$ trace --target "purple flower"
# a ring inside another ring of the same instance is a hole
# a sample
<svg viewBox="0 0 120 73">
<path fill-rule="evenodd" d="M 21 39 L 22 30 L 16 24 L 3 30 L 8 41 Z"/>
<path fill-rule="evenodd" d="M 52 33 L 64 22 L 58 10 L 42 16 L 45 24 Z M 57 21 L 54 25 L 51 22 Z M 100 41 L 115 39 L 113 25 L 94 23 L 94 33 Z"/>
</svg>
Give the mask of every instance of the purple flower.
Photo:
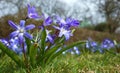
<svg viewBox="0 0 120 73">
<path fill-rule="evenodd" d="M 18 54 L 22 54 L 23 50 L 19 42 L 19 41 L 18 37 L 15 37 L 8 40 L 9 39 L 0 39 L 0 43 L 1 42 L 7 47 L 11 50 Z M 24 42 L 25 45 L 24 46 L 25 51 L 27 47 L 25 43 Z"/>
<path fill-rule="evenodd" d="M 10 35 L 11 38 L 18 37 L 21 43 L 24 39 L 24 36 L 30 39 L 34 38 L 26 31 L 33 29 L 34 27 L 35 29 L 35 25 L 32 24 L 25 26 L 25 21 L 23 20 L 20 21 L 20 25 L 16 25 L 15 23 L 10 20 L 8 22 L 10 23 L 8 24 L 16 30 L 14 31 L 13 31 Z"/>
<path fill-rule="evenodd" d="M 71 30 L 68 30 L 63 27 L 59 27 L 53 26 L 55 28 L 59 30 L 60 31 L 58 37 L 66 36 L 65 37 L 65 38 L 67 41 L 70 37 L 71 36 L 72 36 Z"/>
<path fill-rule="evenodd" d="M 9 48 L 14 51 L 14 52 L 18 54 L 22 54 L 23 50 L 23 48 L 20 44 L 19 39 L 18 37 L 13 37 L 15 38 L 11 38 L 9 41 L 9 45 L 10 44 L 8 48 Z M 24 48 L 26 52 L 27 46 L 25 42 L 24 42 Z M 24 40 L 22 41 L 26 41 Z"/>
<path fill-rule="evenodd" d="M 115 46 L 113 41 L 109 39 L 104 39 L 102 43 L 101 44 L 101 48 L 109 49 L 114 47 Z"/>
<path fill-rule="evenodd" d="M 37 12 L 34 6 L 30 6 L 28 3 L 28 9 L 27 18 L 34 18 L 32 19 L 40 18 L 40 17 Z"/>
<path fill-rule="evenodd" d="M 9 44 L 7 39 L 0 39 L 0 43 L 1 42 L 6 46 L 7 46 L 8 48 Z"/>
<path fill-rule="evenodd" d="M 71 29 L 69 28 L 73 26 L 74 27 L 75 27 L 79 25 L 80 24 L 79 21 L 71 18 L 70 17 L 65 19 L 65 20 L 61 18 L 58 16 L 56 16 L 56 23 L 60 25 L 60 27 L 63 27 L 67 29 Z"/>
<path fill-rule="evenodd" d="M 52 24 L 53 21 L 52 20 L 50 17 L 47 17 L 44 22 L 45 27 L 46 26 Z"/>
<path fill-rule="evenodd" d="M 46 40 L 48 40 L 52 43 L 54 43 L 54 40 L 51 34 L 49 33 L 52 31 L 46 30 Z"/>
<path fill-rule="evenodd" d="M 43 13 L 42 18 L 44 22 L 43 21 L 43 26 L 47 26 L 52 24 L 53 20 L 52 21 L 51 17 L 46 14 L 44 14 Z"/>
<path fill-rule="evenodd" d="M 90 48 L 95 47 L 98 45 L 95 41 L 87 41 L 86 44 L 86 48 Z"/>
<path fill-rule="evenodd" d="M 70 18 L 66 18 L 66 23 L 71 26 L 78 26 L 80 24 L 78 20 L 73 19 L 69 17 Z"/>
<path fill-rule="evenodd" d="M 80 51 L 79 51 L 78 47 L 77 48 L 76 46 L 72 48 L 74 49 L 76 54 L 79 55 L 80 55 Z"/>
<path fill-rule="evenodd" d="M 100 49 L 97 42 L 94 41 L 90 38 L 88 38 L 88 41 L 86 43 L 86 48 L 92 51 L 93 52 L 95 52 Z"/>
</svg>

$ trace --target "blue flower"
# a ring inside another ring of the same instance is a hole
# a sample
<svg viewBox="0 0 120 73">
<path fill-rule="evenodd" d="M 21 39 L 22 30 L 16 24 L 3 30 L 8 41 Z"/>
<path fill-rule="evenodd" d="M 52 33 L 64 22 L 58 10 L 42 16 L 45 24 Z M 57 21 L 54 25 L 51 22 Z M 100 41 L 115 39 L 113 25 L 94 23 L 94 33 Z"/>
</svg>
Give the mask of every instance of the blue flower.
<svg viewBox="0 0 120 73">
<path fill-rule="evenodd" d="M 32 19 L 40 18 L 40 17 L 37 12 L 34 6 L 31 7 L 28 3 L 28 9 L 27 18 L 34 18 Z"/>
<path fill-rule="evenodd" d="M 90 48 L 95 47 L 98 45 L 97 42 L 93 41 L 87 41 L 86 44 L 86 48 Z"/>
<path fill-rule="evenodd" d="M 20 25 L 16 25 L 15 23 L 10 20 L 8 21 L 10 26 L 16 30 L 14 31 L 10 34 L 10 36 L 11 38 L 18 37 L 21 43 L 24 39 L 24 36 L 30 39 L 34 38 L 26 31 L 33 29 L 34 27 L 35 29 L 35 25 L 32 24 L 25 26 L 25 21 L 23 20 L 20 21 Z"/>
<path fill-rule="evenodd" d="M 86 48 L 92 51 L 93 52 L 95 52 L 100 49 L 97 42 L 94 41 L 90 38 L 88 38 L 88 41 L 86 43 Z"/>
<path fill-rule="evenodd" d="M 49 40 L 51 42 L 49 43 L 54 43 L 54 40 L 51 34 L 49 33 L 52 32 L 46 29 L 46 40 Z"/>
<path fill-rule="evenodd" d="M 113 41 L 109 39 L 104 39 L 102 43 L 101 44 L 101 48 L 108 49 L 113 48 L 115 45 Z"/>
<path fill-rule="evenodd" d="M 59 30 L 60 31 L 58 37 L 66 36 L 65 37 L 65 38 L 67 41 L 70 37 L 71 36 L 73 35 L 71 31 L 72 30 L 68 30 L 63 27 L 59 27 L 53 26 L 55 28 Z"/>
<path fill-rule="evenodd" d="M 63 27 L 67 29 L 71 29 L 69 28 L 73 26 L 74 27 L 75 27 L 79 25 L 80 24 L 79 21 L 69 17 L 65 19 L 65 20 L 61 18 L 58 16 L 56 16 L 56 23 L 60 25 L 60 27 Z"/>
<path fill-rule="evenodd" d="M 10 44 L 8 48 L 9 48 L 14 51 L 14 52 L 18 54 L 22 54 L 23 51 L 23 47 L 20 45 L 19 38 L 17 37 L 12 38 L 9 40 L 9 43 Z M 27 46 L 26 43 L 24 42 L 24 49 L 26 52 Z M 25 41 L 25 40 L 24 41 Z"/>
<path fill-rule="evenodd" d="M 72 48 L 74 49 L 76 54 L 79 55 L 80 55 L 80 49 L 79 51 L 78 47 L 77 48 L 76 46 Z"/>
<path fill-rule="evenodd" d="M 69 17 L 67 18 L 66 19 L 66 23 L 71 26 L 78 26 L 80 24 L 79 21 Z"/>
<path fill-rule="evenodd" d="M 8 40 L 9 39 L 0 39 L 0 43 L 1 42 L 7 47 L 11 50 L 15 52 L 15 53 L 20 55 L 20 53 L 21 55 L 23 51 L 23 47 L 20 46 L 22 45 L 20 45 L 18 37 L 15 37 Z M 27 46 L 24 41 L 24 48 L 26 52 Z"/>
<path fill-rule="evenodd" d="M 44 22 L 43 21 L 43 26 L 47 26 L 52 24 L 53 21 L 50 16 L 49 16 L 45 14 L 44 15 L 43 13 L 42 18 Z"/>
<path fill-rule="evenodd" d="M 9 45 L 9 43 L 7 39 L 0 39 L 0 43 L 1 42 L 6 46 L 8 47 Z"/>
</svg>

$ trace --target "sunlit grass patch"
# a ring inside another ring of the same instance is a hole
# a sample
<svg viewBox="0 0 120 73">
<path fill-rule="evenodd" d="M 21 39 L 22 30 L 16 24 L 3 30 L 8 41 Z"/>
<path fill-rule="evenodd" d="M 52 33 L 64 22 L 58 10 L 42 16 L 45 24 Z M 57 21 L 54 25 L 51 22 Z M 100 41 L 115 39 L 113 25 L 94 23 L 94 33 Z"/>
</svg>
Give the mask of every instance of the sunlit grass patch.
<svg viewBox="0 0 120 73">
<path fill-rule="evenodd" d="M 116 55 L 115 55 L 108 53 L 101 54 L 99 53 L 82 53 L 82 54 L 78 56 L 79 55 L 70 55 L 72 54 L 61 55 L 51 62 L 51 64 L 46 66 L 45 68 L 38 67 L 32 70 L 32 73 L 41 73 L 39 72 L 46 73 L 79 73 L 83 72 L 88 73 L 102 73 L 100 72 L 105 73 L 105 72 L 112 73 L 116 72 L 119 73 L 120 71 L 120 54 Z M 5 56 L 1 58 L 0 61 L 0 73 L 6 72 L 5 73 L 9 71 L 9 73 L 14 73 L 12 72 L 18 73 L 22 73 L 20 72 L 24 73 L 25 71 L 25 69 L 19 68 L 17 66 L 8 56 Z"/>
</svg>

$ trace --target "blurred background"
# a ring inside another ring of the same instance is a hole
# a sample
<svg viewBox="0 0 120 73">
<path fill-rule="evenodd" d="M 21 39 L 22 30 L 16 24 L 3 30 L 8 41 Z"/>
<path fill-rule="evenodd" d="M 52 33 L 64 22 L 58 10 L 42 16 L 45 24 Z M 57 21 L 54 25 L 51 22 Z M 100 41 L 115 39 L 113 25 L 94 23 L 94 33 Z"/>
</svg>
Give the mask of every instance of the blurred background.
<svg viewBox="0 0 120 73">
<path fill-rule="evenodd" d="M 8 20 L 12 20 L 17 23 L 19 23 L 19 20 L 24 19 L 27 13 L 27 4 L 29 4 L 34 5 L 39 13 L 40 14 L 44 13 L 49 15 L 50 16 L 54 15 L 58 15 L 62 17 L 62 18 L 71 17 L 79 20 L 81 24 L 79 27 L 80 28 L 74 28 L 76 29 L 75 36 L 73 36 L 72 41 L 88 39 L 86 38 L 91 37 L 96 40 L 101 40 L 104 38 L 109 38 L 114 39 L 119 41 L 120 40 L 119 36 L 120 36 L 120 0 L 0 0 L 0 38 L 8 36 L 9 34 L 12 30 L 12 28 L 10 28 L 8 24 Z M 32 21 L 30 22 L 38 25 L 41 23 Z"/>
</svg>

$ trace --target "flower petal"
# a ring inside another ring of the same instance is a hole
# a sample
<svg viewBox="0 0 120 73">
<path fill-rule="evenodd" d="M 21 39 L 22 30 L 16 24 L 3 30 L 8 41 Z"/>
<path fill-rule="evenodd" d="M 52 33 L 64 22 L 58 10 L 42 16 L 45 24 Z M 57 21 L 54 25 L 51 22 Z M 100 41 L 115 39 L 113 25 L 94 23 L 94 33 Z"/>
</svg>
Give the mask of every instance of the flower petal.
<svg viewBox="0 0 120 73">
<path fill-rule="evenodd" d="M 47 35 L 47 38 L 52 44 L 54 41 L 51 35 Z"/>
<path fill-rule="evenodd" d="M 25 32 L 25 37 L 26 37 L 30 39 L 34 39 L 33 38 L 29 33 Z"/>
<path fill-rule="evenodd" d="M 30 19 L 31 18 L 35 18 L 33 19 L 37 18 L 41 18 L 41 16 L 40 16 L 36 13 L 33 13 L 29 14 Z"/>
<path fill-rule="evenodd" d="M 71 24 L 71 26 L 78 26 L 80 24 L 78 20 L 73 20 Z"/>
<path fill-rule="evenodd" d="M 18 27 L 15 23 L 10 20 L 8 22 L 11 27 L 15 29 L 18 29 Z"/>
<path fill-rule="evenodd" d="M 25 30 L 30 30 L 36 27 L 34 26 L 36 25 L 31 24 L 29 26 L 28 24 L 25 28 Z"/>
<path fill-rule="evenodd" d="M 26 5 L 28 6 L 28 15 L 30 12 L 30 8 L 31 10 L 30 4 Z"/>
<path fill-rule="evenodd" d="M 20 44 L 22 44 L 24 40 L 24 35 L 23 37 L 24 34 L 23 33 L 19 33 L 18 37 L 19 39 Z"/>
<path fill-rule="evenodd" d="M 45 26 L 50 25 L 53 21 L 52 20 L 49 16 L 45 21 L 44 27 Z"/>
<path fill-rule="evenodd" d="M 19 34 L 19 31 L 14 31 L 10 34 L 10 38 L 13 38 Z"/>
<path fill-rule="evenodd" d="M 60 30 L 60 27 L 54 26 L 53 25 L 54 28 Z"/>
<path fill-rule="evenodd" d="M 24 27 L 25 25 L 25 20 L 20 20 L 20 27 Z"/>
<path fill-rule="evenodd" d="M 35 18 L 33 19 L 37 18 L 41 18 L 40 17 L 37 12 L 35 7 L 34 6 L 30 6 L 30 4 L 28 4 L 28 10 L 27 17 L 30 18 Z"/>
</svg>

